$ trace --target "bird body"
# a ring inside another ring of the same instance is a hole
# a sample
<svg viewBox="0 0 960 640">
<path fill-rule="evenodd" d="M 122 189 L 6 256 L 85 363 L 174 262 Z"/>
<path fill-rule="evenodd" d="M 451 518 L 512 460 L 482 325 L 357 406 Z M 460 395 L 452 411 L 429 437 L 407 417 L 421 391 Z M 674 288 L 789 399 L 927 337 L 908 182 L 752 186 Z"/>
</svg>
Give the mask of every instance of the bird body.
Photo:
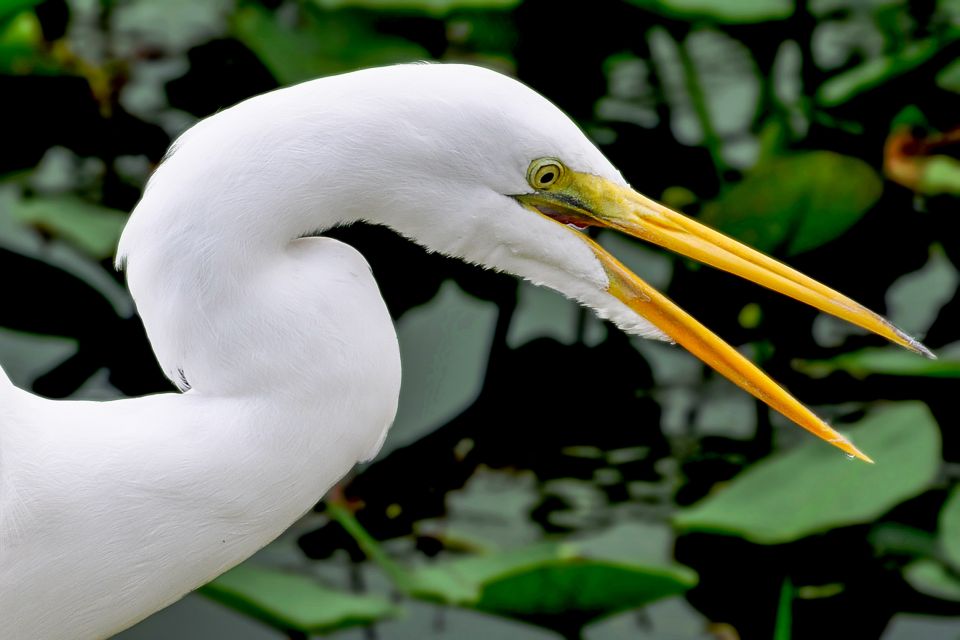
<svg viewBox="0 0 960 640">
<path fill-rule="evenodd" d="M 742 357 L 567 223 L 609 226 L 656 242 L 747 277 L 853 321 L 918 351 L 923 347 L 854 302 L 637 194 L 569 118 L 534 91 L 498 73 L 463 65 L 402 65 L 317 80 L 256 97 L 204 120 L 180 137 L 151 179 L 122 236 L 118 256 L 160 365 L 182 392 L 106 402 L 46 401 L 0 380 L 0 638 L 23 640 L 94 640 L 115 634 L 222 573 L 276 538 L 356 463 L 376 455 L 395 413 L 401 384 L 396 334 L 369 267 L 354 249 L 318 234 L 338 225 L 362 222 L 385 225 L 429 249 L 548 286 L 595 310 L 632 334 L 676 340 L 748 391 L 845 451 L 863 455 Z"/>
<path fill-rule="evenodd" d="M 283 281 L 309 283 L 330 298 L 330 303 L 317 295 L 298 297 L 297 285 L 284 293 L 270 292 L 323 322 L 322 329 L 303 335 L 304 365 L 252 392 L 230 394 L 172 393 L 108 402 L 52 402 L 9 387 L 5 391 L 0 440 L 0 638 L 70 640 L 108 637 L 209 581 L 265 545 L 315 504 L 319 497 L 357 462 L 374 456 L 395 413 L 400 381 L 399 354 L 393 326 L 366 263 L 354 250 L 334 240 L 313 238 L 298 240 Z"/>
</svg>

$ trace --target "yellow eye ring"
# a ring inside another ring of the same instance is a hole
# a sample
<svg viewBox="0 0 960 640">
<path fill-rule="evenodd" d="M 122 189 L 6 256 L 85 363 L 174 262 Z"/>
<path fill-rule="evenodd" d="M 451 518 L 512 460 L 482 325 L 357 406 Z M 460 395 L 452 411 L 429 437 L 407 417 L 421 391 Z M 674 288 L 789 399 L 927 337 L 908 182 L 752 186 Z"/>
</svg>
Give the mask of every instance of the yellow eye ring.
<svg viewBox="0 0 960 640">
<path fill-rule="evenodd" d="M 564 172 L 564 168 L 562 164 L 559 160 L 552 158 L 542 158 L 531 163 L 527 176 L 528 182 L 534 189 L 542 189 L 550 187 L 559 181 Z"/>
</svg>

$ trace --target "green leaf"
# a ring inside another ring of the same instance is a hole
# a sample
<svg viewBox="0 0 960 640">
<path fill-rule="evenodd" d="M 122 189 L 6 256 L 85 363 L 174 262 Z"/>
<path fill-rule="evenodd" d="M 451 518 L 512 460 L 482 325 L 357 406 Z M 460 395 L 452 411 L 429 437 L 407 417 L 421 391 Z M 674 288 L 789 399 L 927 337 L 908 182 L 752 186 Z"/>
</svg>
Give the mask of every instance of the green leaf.
<svg viewBox="0 0 960 640">
<path fill-rule="evenodd" d="M 59 337 L 26 333 L 0 327 L 0 363 L 11 381 L 21 388 L 29 389 L 37 378 L 58 366 L 74 355 L 77 350 L 76 340 Z"/>
<path fill-rule="evenodd" d="M 226 28 L 227 16 L 234 10 L 235 0 L 207 0 L 200 2 L 189 0 L 165 0 L 159 3 L 154 0 L 126 0 L 111 8 L 111 27 L 116 46 L 127 58 L 136 59 L 140 50 L 145 47 L 158 47 L 167 54 L 183 52 L 190 48 L 221 36 Z"/>
<path fill-rule="evenodd" d="M 497 306 L 465 294 L 453 280 L 444 282 L 437 294 L 431 301 L 405 313 L 397 323 L 397 328 L 404 371 L 404 382 L 395 421 L 380 453 L 381 457 L 402 446 L 408 445 L 445 424 L 473 403 L 479 395 L 483 385 L 497 317 Z"/>
<path fill-rule="evenodd" d="M 31 8 L 41 2 L 41 0 L 0 0 L 0 21 L 10 16 Z"/>
<path fill-rule="evenodd" d="M 672 563 L 665 552 L 672 535 L 664 526 L 628 525 L 610 528 L 601 534 L 569 543 L 543 543 L 512 550 L 435 563 L 410 570 L 405 569 L 388 557 L 379 544 L 342 505 L 327 501 L 329 515 L 339 522 L 391 579 L 399 590 L 410 596 L 434 602 L 472 608 L 499 615 L 519 618 L 547 627 L 569 626 L 571 618 L 584 625 L 598 618 L 684 592 L 696 584 L 698 576 L 689 569 Z"/>
<path fill-rule="evenodd" d="M 233 569 L 202 588 L 200 592 L 216 601 L 282 630 L 294 630 L 309 634 L 329 632 L 353 626 L 370 624 L 398 614 L 398 610 L 382 598 L 346 594 L 323 587 L 308 577 L 256 567 L 248 563 Z"/>
<path fill-rule="evenodd" d="M 63 196 L 25 199 L 18 202 L 11 210 L 13 217 L 25 223 L 62 238 L 96 259 L 104 259 L 112 256 L 127 218 L 124 212 L 89 203 L 73 197 Z"/>
<path fill-rule="evenodd" d="M 573 345 L 577 339 L 577 323 L 579 308 L 577 304 L 554 291 L 522 280 L 518 286 L 517 307 L 511 319 L 507 337 L 507 344 L 512 348 L 516 348 L 534 339 L 546 336 L 567 345 Z"/>
<path fill-rule="evenodd" d="M 488 584 L 475 608 L 491 613 L 522 619 L 555 629 L 562 629 L 569 625 L 568 618 L 573 618 L 584 624 L 624 611 L 637 608 L 660 599 L 685 592 L 697 583 L 691 571 L 663 570 L 617 563 L 570 559 L 541 564 Z"/>
<path fill-rule="evenodd" d="M 554 561 L 568 551 L 559 545 L 547 543 L 511 550 L 419 567 L 412 572 L 412 595 L 431 601 L 464 606 L 475 605 L 481 597 L 485 585 L 508 575 L 530 569 Z"/>
<path fill-rule="evenodd" d="M 911 586 L 918 591 L 927 595 L 945 600 L 960 602 L 960 579 L 952 573 L 942 564 L 933 560 L 926 559 L 913 562 L 904 569 L 904 577 Z"/>
<path fill-rule="evenodd" d="M 936 538 L 932 532 L 894 522 L 882 522 L 872 528 L 868 535 L 868 539 L 877 556 L 887 556 L 892 555 L 920 557 L 930 557 L 938 554 Z"/>
<path fill-rule="evenodd" d="M 17 75 L 40 74 L 55 74 L 61 72 L 61 68 L 43 49 L 44 40 L 41 25 L 35 13 L 29 10 L 24 10 L 19 13 L 5 13 L 5 8 L 0 5 L 0 73 Z M 14 5 L 32 4 L 36 3 L 14 3 Z"/>
<path fill-rule="evenodd" d="M 617 554 L 617 558 L 600 557 L 585 550 L 589 542 L 579 543 L 546 543 L 510 551 L 436 564 L 415 570 L 413 595 L 429 600 L 469 607 L 499 615 L 518 618 L 553 628 L 572 618 L 583 624 L 666 597 L 682 593 L 697 584 L 696 575 L 686 567 L 670 564 L 659 559 L 640 558 L 628 553 Z"/>
<path fill-rule="evenodd" d="M 774 159 L 758 166 L 743 180 L 730 188 L 716 201 L 707 205 L 702 216 L 704 222 L 762 251 L 769 252 L 781 249 L 792 255 L 815 248 L 839 236 L 860 219 L 875 203 L 881 195 L 882 181 L 873 169 L 861 160 L 826 151 L 814 151 Z"/>
<path fill-rule="evenodd" d="M 887 311 L 886 315 L 894 324 L 912 335 L 925 334 L 937 319 L 941 310 L 954 296 L 960 281 L 960 276 L 940 245 L 932 245 L 929 260 L 922 268 L 899 277 L 888 289 L 886 295 Z"/>
<path fill-rule="evenodd" d="M 21 220 L 17 212 L 23 207 L 23 199 L 18 189 L 13 185 L 0 185 L 0 247 L 57 268 L 81 280 L 94 289 L 110 302 L 119 315 L 127 316 L 134 312 L 134 304 L 128 291 L 109 273 L 101 265 L 59 238 L 44 238 L 32 228 Z"/>
<path fill-rule="evenodd" d="M 894 54 L 876 57 L 854 68 L 836 75 L 822 84 L 816 95 L 817 101 L 824 107 L 836 107 L 872 89 L 881 86 L 893 78 L 913 70 L 929 60 L 946 45 L 960 37 L 960 31 L 954 30 L 949 33 L 947 37 L 940 39 L 928 39 L 908 44 Z"/>
<path fill-rule="evenodd" d="M 430 57 L 424 49 L 405 39 L 383 35 L 375 31 L 371 24 L 355 13 L 339 12 L 326 14 L 321 18 L 305 13 L 300 24 L 292 26 L 282 23 L 275 13 L 256 5 L 248 5 L 238 10 L 232 18 L 231 28 L 234 35 L 255 53 L 281 84 L 290 84 L 317 77 L 359 68 L 420 60 Z"/>
<path fill-rule="evenodd" d="M 844 354 L 828 360 L 795 361 L 794 365 L 796 369 L 814 377 L 823 377 L 837 371 L 842 371 L 860 379 L 870 375 L 882 375 L 912 377 L 947 378 L 960 378 L 960 341 L 937 350 L 938 359 L 934 360 L 924 358 L 898 347 L 890 346 L 864 349 Z"/>
<path fill-rule="evenodd" d="M 315 5 L 325 9 L 358 8 L 379 11 L 386 11 L 424 13 L 436 16 L 442 16 L 458 10 L 510 10 L 520 4 L 521 0 L 312 0 Z"/>
<path fill-rule="evenodd" d="M 935 155 L 928 158 L 924 163 L 917 190 L 928 195 L 939 195 L 943 194 L 960 195 L 960 161 L 952 157 L 944 155 Z"/>
<path fill-rule="evenodd" d="M 457 544 L 470 549 L 491 552 L 507 547 L 533 543 L 542 537 L 542 528 L 530 518 L 530 514 L 543 499 L 536 476 L 530 471 L 520 473 L 481 467 L 467 482 L 462 489 L 448 492 L 445 497 L 446 515 L 436 520 L 421 520 L 416 524 L 417 533 L 427 533 L 444 541 L 446 545 Z"/>
<path fill-rule="evenodd" d="M 954 60 L 942 69 L 936 76 L 935 80 L 937 85 L 941 88 L 956 93 L 960 93 L 960 60 Z"/>
<path fill-rule="evenodd" d="M 793 14 L 794 6 L 790 0 L 628 0 L 632 4 L 668 17 L 696 21 L 700 20 L 728 24 L 747 24 L 787 19 Z"/>
<path fill-rule="evenodd" d="M 938 541 L 944 557 L 955 570 L 960 570 L 960 487 L 954 487 L 940 513 L 938 527 Z"/>
<path fill-rule="evenodd" d="M 935 478 L 941 462 L 940 432 L 928 409 L 921 403 L 900 403 L 872 413 L 849 431 L 860 448 L 877 461 L 873 466 L 853 461 L 824 443 L 811 440 L 807 444 L 759 463 L 744 472 L 723 488 L 675 516 L 674 523 L 679 529 L 736 535 L 760 544 L 781 544 L 836 527 L 870 522 L 897 504 L 925 490 Z"/>
</svg>

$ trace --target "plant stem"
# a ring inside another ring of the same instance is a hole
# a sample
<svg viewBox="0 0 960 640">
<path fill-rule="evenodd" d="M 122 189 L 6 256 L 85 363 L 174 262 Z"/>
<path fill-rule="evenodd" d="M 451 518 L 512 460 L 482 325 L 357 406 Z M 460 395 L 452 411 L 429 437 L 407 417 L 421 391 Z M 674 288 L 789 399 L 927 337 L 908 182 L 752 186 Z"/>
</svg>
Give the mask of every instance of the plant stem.
<svg viewBox="0 0 960 640">
<path fill-rule="evenodd" d="M 408 596 L 413 590 L 413 582 L 408 573 L 385 552 L 377 540 L 367 532 L 347 507 L 333 500 L 328 500 L 326 504 L 328 513 L 332 519 L 338 522 L 357 543 L 361 550 L 383 570 L 391 579 L 396 587 Z"/>
<path fill-rule="evenodd" d="M 786 576 L 782 584 L 778 606 L 774 632 L 774 640 L 790 640 L 792 636 L 792 607 L 794 590 L 789 576 Z"/>
<path fill-rule="evenodd" d="M 688 49 L 689 35 L 682 41 L 677 43 L 678 56 L 681 63 L 686 88 L 691 101 L 691 105 L 698 120 L 703 134 L 703 144 L 710 154 L 721 188 L 724 183 L 724 174 L 728 168 L 722 156 L 722 142 L 713 125 L 710 115 L 707 101 L 696 67 Z"/>
</svg>

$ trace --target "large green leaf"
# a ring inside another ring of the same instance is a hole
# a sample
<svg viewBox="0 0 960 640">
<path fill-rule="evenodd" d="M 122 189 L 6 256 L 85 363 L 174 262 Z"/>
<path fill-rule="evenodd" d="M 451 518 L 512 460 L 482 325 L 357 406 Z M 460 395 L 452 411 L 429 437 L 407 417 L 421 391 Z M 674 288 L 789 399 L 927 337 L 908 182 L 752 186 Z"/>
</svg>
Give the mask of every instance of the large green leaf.
<svg viewBox="0 0 960 640">
<path fill-rule="evenodd" d="M 789 18 L 793 14 L 794 6 L 790 0 L 628 0 L 633 4 L 669 17 L 693 21 L 698 20 L 729 24 L 746 24 L 764 22 Z"/>
<path fill-rule="evenodd" d="M 787 254 L 795 254 L 815 248 L 841 235 L 870 209 L 881 195 L 883 181 L 870 166 L 858 159 L 826 151 L 815 151 L 773 159 L 758 166 L 742 181 L 727 190 L 720 199 L 706 206 L 702 217 L 703 221 L 762 251 L 784 250 Z"/>
<path fill-rule="evenodd" d="M 950 378 L 960 378 L 960 341 L 937 350 L 938 359 L 932 360 L 924 358 L 898 347 L 890 346 L 864 349 L 844 354 L 828 360 L 805 361 L 797 360 L 794 367 L 812 376 L 821 377 L 837 371 L 843 371 L 859 378 L 871 375 L 885 375 L 911 377 Z"/>
<path fill-rule="evenodd" d="M 589 542 L 575 543 L 545 543 L 519 549 L 436 564 L 418 569 L 413 574 L 412 595 L 430 600 L 474 608 L 494 614 L 523 619 L 550 627 L 556 626 L 561 618 L 575 619 L 582 624 L 625 610 L 638 607 L 658 599 L 682 593 L 697 584 L 697 577 L 690 569 L 661 560 L 629 553 L 609 554 L 588 552 Z"/>
<path fill-rule="evenodd" d="M 25 199 L 18 202 L 11 211 L 14 217 L 22 222 L 62 238 L 96 259 L 104 259 L 112 256 L 128 216 L 123 212 L 83 201 L 75 197 L 63 196 Z"/>
<path fill-rule="evenodd" d="M 877 461 L 874 466 L 853 461 L 823 443 L 812 440 L 799 448 L 759 463 L 738 476 L 725 487 L 676 515 L 673 523 L 682 530 L 714 532 L 739 536 L 761 544 L 785 543 L 832 528 L 872 521 L 897 504 L 925 490 L 935 478 L 941 462 L 940 431 L 926 407 L 919 403 L 900 403 L 872 413 L 848 431 L 860 448 Z"/>
<path fill-rule="evenodd" d="M 656 600 L 685 592 L 697 583 L 690 570 L 652 568 L 628 564 L 574 559 L 559 559 L 552 562 L 540 564 L 492 582 L 485 586 L 480 601 L 473 605 L 478 609 L 495 614 L 523 619 L 553 628 L 563 628 L 570 617 L 585 624 L 619 612 L 640 607 Z"/>
<path fill-rule="evenodd" d="M 282 630 L 294 630 L 309 634 L 329 632 L 353 626 L 370 624 L 382 619 L 397 615 L 398 610 L 382 598 L 346 594 L 323 587 L 308 577 L 256 567 L 248 563 L 235 568 L 202 588 L 201 593 L 219 602 Z"/>
<path fill-rule="evenodd" d="M 289 84 L 330 74 L 365 67 L 420 60 L 430 57 L 426 51 L 410 41 L 377 33 L 370 24 L 360 16 L 350 12 L 335 12 L 317 18 L 305 13 L 302 24 L 292 27 L 281 21 L 274 13 L 256 5 L 248 5 L 238 10 L 233 16 L 231 26 L 234 35 L 255 53 L 281 84 Z"/>
</svg>

